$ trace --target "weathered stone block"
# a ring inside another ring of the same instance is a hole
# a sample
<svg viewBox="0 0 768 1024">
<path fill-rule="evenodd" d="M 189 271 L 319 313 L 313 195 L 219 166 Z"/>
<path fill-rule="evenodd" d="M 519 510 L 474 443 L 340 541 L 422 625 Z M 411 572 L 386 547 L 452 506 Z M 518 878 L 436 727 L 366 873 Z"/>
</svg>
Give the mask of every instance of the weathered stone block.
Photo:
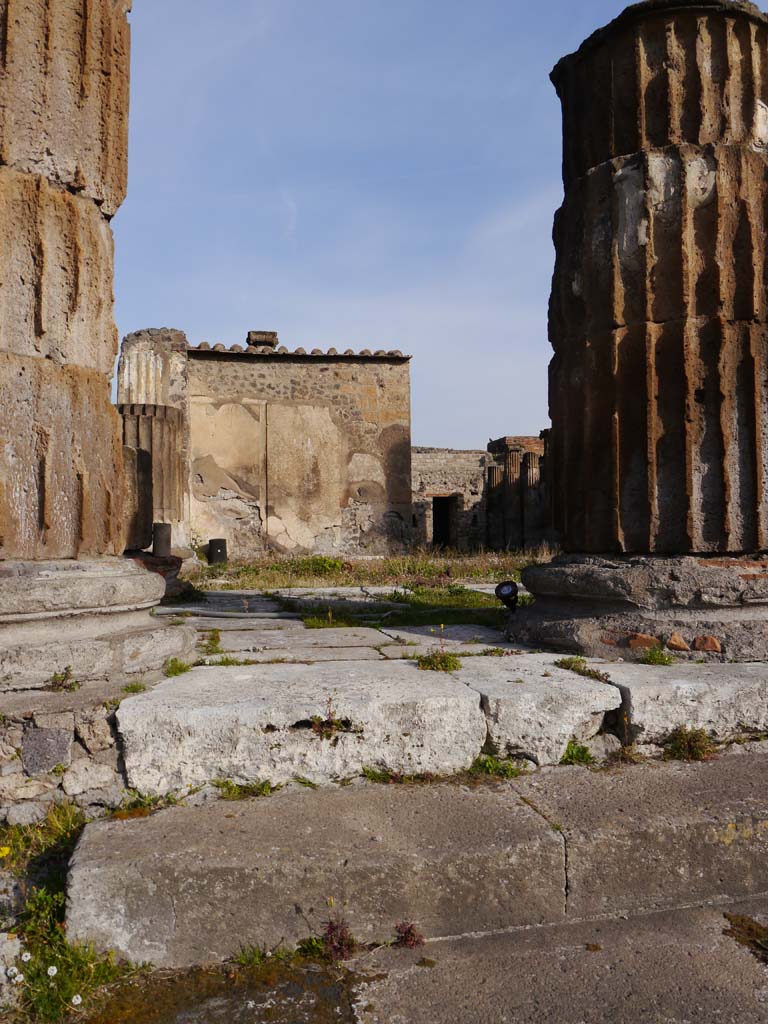
<svg viewBox="0 0 768 1024">
<path fill-rule="evenodd" d="M 44 178 L 0 167 L 0 326 L 3 350 L 19 355 L 50 359 L 57 363 L 70 363 L 111 375 L 117 350 L 117 331 L 113 318 L 113 240 L 110 225 L 93 202 L 50 185 Z"/>
<path fill-rule="evenodd" d="M 489 738 L 503 755 L 512 754 L 528 758 L 540 765 L 558 764 L 572 737 L 582 742 L 595 736 L 601 727 L 606 713 L 621 706 L 621 695 L 618 688 L 583 677 L 555 666 L 550 655 L 527 655 L 517 658 L 468 658 L 455 677 L 480 694 L 488 723 Z"/>
<path fill-rule="evenodd" d="M 113 214 L 124 198 L 126 188 L 130 31 L 126 15 L 132 0 L 57 0 L 50 2 L 17 3 L 12 0 L 0 0 L 0 60 L 3 70 L 3 87 L 0 96 L 0 162 L 82 192 L 102 206 L 106 214 Z"/>
<path fill-rule="evenodd" d="M 419 672 L 414 665 L 389 662 L 346 662 L 309 665 L 264 665 L 252 668 L 201 668 L 158 685 L 152 691 L 123 701 L 116 713 L 130 786 L 143 792 L 163 793 L 225 777 L 245 783 L 260 778 L 282 783 L 299 774 L 319 783 L 358 774 L 367 765 L 408 773 L 450 774 L 470 766 L 486 739 L 486 724 L 478 695 L 462 683 L 441 673 Z M 332 720 L 340 724 L 324 734 L 315 721 Z"/>
<path fill-rule="evenodd" d="M 69 765 L 71 758 L 72 732 L 59 729 L 33 728 L 25 731 L 22 747 L 22 760 L 25 772 L 30 776 L 47 774 L 59 765 Z"/>
<path fill-rule="evenodd" d="M 103 790 L 114 786 L 119 781 L 113 768 L 87 759 L 82 759 L 75 762 L 63 776 L 62 787 L 67 795 L 71 797 L 76 797 L 93 790 Z"/>
<path fill-rule="evenodd" d="M 51 361 L 0 352 L 0 538 L 0 559 L 74 558 L 98 554 L 121 554 L 123 549 L 122 494 L 122 454 L 118 414 L 110 402 L 109 381 L 105 374 L 70 366 L 60 367 Z"/>
</svg>

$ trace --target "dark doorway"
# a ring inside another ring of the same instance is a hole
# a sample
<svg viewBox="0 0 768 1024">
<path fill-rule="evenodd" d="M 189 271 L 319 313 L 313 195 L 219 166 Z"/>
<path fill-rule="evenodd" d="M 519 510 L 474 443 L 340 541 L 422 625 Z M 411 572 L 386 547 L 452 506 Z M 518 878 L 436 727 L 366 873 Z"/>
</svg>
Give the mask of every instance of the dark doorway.
<svg viewBox="0 0 768 1024">
<path fill-rule="evenodd" d="M 446 497 L 433 497 L 433 531 L 432 542 L 435 547 L 450 547 L 455 545 L 455 532 L 457 499 L 455 495 Z"/>
</svg>

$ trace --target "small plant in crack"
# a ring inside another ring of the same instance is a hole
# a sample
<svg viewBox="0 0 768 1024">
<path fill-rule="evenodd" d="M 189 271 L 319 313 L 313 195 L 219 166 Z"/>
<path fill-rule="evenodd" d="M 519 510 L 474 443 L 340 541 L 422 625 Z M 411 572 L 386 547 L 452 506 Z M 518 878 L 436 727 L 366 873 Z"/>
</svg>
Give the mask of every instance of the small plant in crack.
<svg viewBox="0 0 768 1024">
<path fill-rule="evenodd" d="M 588 766 L 594 764 L 595 760 L 587 746 L 578 743 L 575 738 L 571 738 L 560 761 L 560 765 L 571 765 Z"/>
<path fill-rule="evenodd" d="M 395 933 L 396 937 L 393 943 L 394 947 L 413 949 L 424 945 L 426 941 L 425 937 L 418 929 L 414 922 L 406 921 L 402 921 L 395 924 Z"/>
<path fill-rule="evenodd" d="M 391 785 L 407 785 L 420 784 L 434 782 L 438 777 L 431 773 L 417 774 L 407 774 L 400 772 L 383 769 L 379 769 L 369 766 L 363 766 L 362 773 L 367 780 L 378 784 Z"/>
<path fill-rule="evenodd" d="M 610 676 L 606 673 L 589 667 L 585 658 L 578 656 L 568 656 L 557 660 L 553 663 L 556 667 L 573 672 L 583 677 L 606 683 L 610 682 Z"/>
<path fill-rule="evenodd" d="M 639 660 L 642 664 L 657 666 L 670 666 L 674 664 L 675 660 L 673 656 L 658 645 L 648 649 Z"/>
<path fill-rule="evenodd" d="M 482 754 L 475 759 L 469 770 L 470 774 L 477 776 L 488 776 L 509 779 L 518 777 L 525 772 L 519 762 L 506 758 L 501 758 L 493 754 Z"/>
<path fill-rule="evenodd" d="M 358 945 L 345 919 L 340 914 L 332 914 L 324 926 L 321 938 L 325 955 L 328 959 L 335 963 L 350 959 Z"/>
<path fill-rule="evenodd" d="M 66 666 L 62 672 L 54 672 L 45 689 L 55 692 L 74 692 L 80 689 L 81 683 L 73 677 L 71 666 Z"/>
<path fill-rule="evenodd" d="M 121 688 L 121 692 L 125 694 L 139 694 L 144 692 L 147 690 L 147 686 L 140 682 L 134 682 L 125 685 Z"/>
<path fill-rule="evenodd" d="M 230 779 L 219 779 L 212 782 L 213 786 L 218 790 L 221 798 L 228 801 L 238 801 L 260 797 L 267 797 L 281 787 L 272 785 L 269 780 L 258 781 L 251 783 L 239 784 Z"/>
<path fill-rule="evenodd" d="M 310 729 L 323 740 L 327 740 L 338 743 L 339 734 L 348 733 L 358 733 L 362 731 L 354 725 L 350 719 L 339 717 L 334 701 L 336 696 L 335 691 L 326 699 L 325 715 L 313 715 L 311 719 L 298 721 L 290 728 L 295 729 Z"/>
<path fill-rule="evenodd" d="M 224 654 L 225 652 L 221 645 L 221 633 L 219 629 L 213 629 L 209 631 L 205 640 L 201 645 L 201 650 L 204 655 L 209 656 Z"/>
<path fill-rule="evenodd" d="M 188 672 L 192 670 L 192 665 L 179 659 L 174 657 L 167 662 L 164 669 L 164 675 L 167 677 L 175 677 Z"/>
<path fill-rule="evenodd" d="M 416 659 L 418 670 L 431 671 L 452 672 L 461 669 L 461 661 L 459 657 L 453 653 L 442 650 L 437 650 L 428 654 L 420 655 Z"/>
<path fill-rule="evenodd" d="M 663 744 L 664 750 L 664 756 L 665 760 L 703 761 L 712 759 L 716 752 L 716 744 L 703 728 L 690 729 L 685 726 L 680 726 L 671 732 Z"/>
</svg>

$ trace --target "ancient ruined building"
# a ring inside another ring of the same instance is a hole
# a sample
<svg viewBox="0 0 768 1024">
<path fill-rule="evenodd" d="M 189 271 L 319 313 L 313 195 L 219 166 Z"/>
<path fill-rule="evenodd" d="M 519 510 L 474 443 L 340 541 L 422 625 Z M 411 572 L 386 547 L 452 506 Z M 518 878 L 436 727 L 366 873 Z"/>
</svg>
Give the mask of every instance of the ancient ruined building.
<svg viewBox="0 0 768 1024">
<path fill-rule="evenodd" d="M 532 437 L 505 437 L 489 443 L 487 451 L 416 447 L 412 448 L 414 542 L 422 544 L 453 548 L 464 551 L 517 549 L 536 546 L 551 538 L 550 493 L 541 473 L 545 444 L 544 439 Z"/>
<path fill-rule="evenodd" d="M 566 552 L 665 556 L 751 553 L 768 546 L 768 313 L 766 244 L 768 184 L 768 20 L 754 5 L 713 0 L 651 0 L 631 7 L 556 66 L 552 78 L 563 105 L 565 199 L 555 221 L 556 265 L 550 309 L 552 465 L 557 522 Z M 761 656 L 766 652 L 765 566 L 742 561 L 642 557 L 633 559 L 571 559 L 528 576 L 540 598 L 533 635 L 615 657 L 617 647 L 665 642 L 673 632 L 677 648 L 695 646 L 733 658 Z"/>
<path fill-rule="evenodd" d="M 124 340 L 118 372 L 118 398 L 126 443 L 148 456 L 149 468 L 140 456 L 135 465 L 137 488 L 145 497 L 135 508 L 129 545 L 143 548 L 149 543 L 151 521 L 172 523 L 175 547 L 204 545 L 211 539 L 226 538 L 230 557 L 247 558 L 269 549 L 286 552 L 383 554 L 402 549 L 409 541 L 411 529 L 410 359 L 399 352 L 288 351 L 271 332 L 249 332 L 247 346 L 189 346 L 181 331 L 152 329 L 132 334 Z"/>
<path fill-rule="evenodd" d="M 51 0 L 21 3 L 0 0 L 0 513 L 0 686 L 28 678 L 42 685 L 53 669 L 68 666 L 83 676 L 157 666 L 184 637 L 163 640 L 146 611 L 163 592 L 162 581 L 124 560 L 102 558 L 123 553 L 123 458 L 119 417 L 110 402 L 110 384 L 118 338 L 113 319 L 113 241 L 109 222 L 125 196 L 129 70 L 128 0 Z M 66 616 L 66 650 L 61 650 L 62 616 Z M 155 652 L 146 651 L 147 635 L 157 638 Z M 120 634 L 113 641 L 103 638 L 110 629 Z"/>
</svg>

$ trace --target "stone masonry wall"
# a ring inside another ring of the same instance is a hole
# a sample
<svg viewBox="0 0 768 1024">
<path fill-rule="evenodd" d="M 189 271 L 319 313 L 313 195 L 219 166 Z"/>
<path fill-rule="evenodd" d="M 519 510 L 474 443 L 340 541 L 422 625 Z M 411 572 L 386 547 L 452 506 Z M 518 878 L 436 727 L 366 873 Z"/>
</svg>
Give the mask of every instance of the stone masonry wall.
<svg viewBox="0 0 768 1024">
<path fill-rule="evenodd" d="M 191 534 L 198 541 L 225 536 L 232 556 L 247 557 L 263 551 L 267 546 L 288 552 L 386 553 L 402 548 L 409 541 L 411 524 L 410 388 L 408 359 L 398 354 L 347 356 L 277 352 L 257 354 L 191 349 L 188 363 L 191 449 Z"/>
<path fill-rule="evenodd" d="M 112 314 L 113 243 L 109 222 L 125 195 L 129 66 L 128 0 L 52 0 L 22 3 L 0 0 L 0 559 L 68 558 L 122 552 L 122 459 L 119 417 L 109 401 L 111 372 L 118 347 Z"/>
<path fill-rule="evenodd" d="M 487 489 L 486 484 L 487 467 L 495 463 L 494 456 L 485 451 L 413 447 L 412 452 L 414 541 L 427 546 L 433 542 L 433 521 L 432 502 L 434 497 L 456 496 L 455 529 L 455 546 L 458 550 L 469 551 L 486 546 Z"/>
</svg>

